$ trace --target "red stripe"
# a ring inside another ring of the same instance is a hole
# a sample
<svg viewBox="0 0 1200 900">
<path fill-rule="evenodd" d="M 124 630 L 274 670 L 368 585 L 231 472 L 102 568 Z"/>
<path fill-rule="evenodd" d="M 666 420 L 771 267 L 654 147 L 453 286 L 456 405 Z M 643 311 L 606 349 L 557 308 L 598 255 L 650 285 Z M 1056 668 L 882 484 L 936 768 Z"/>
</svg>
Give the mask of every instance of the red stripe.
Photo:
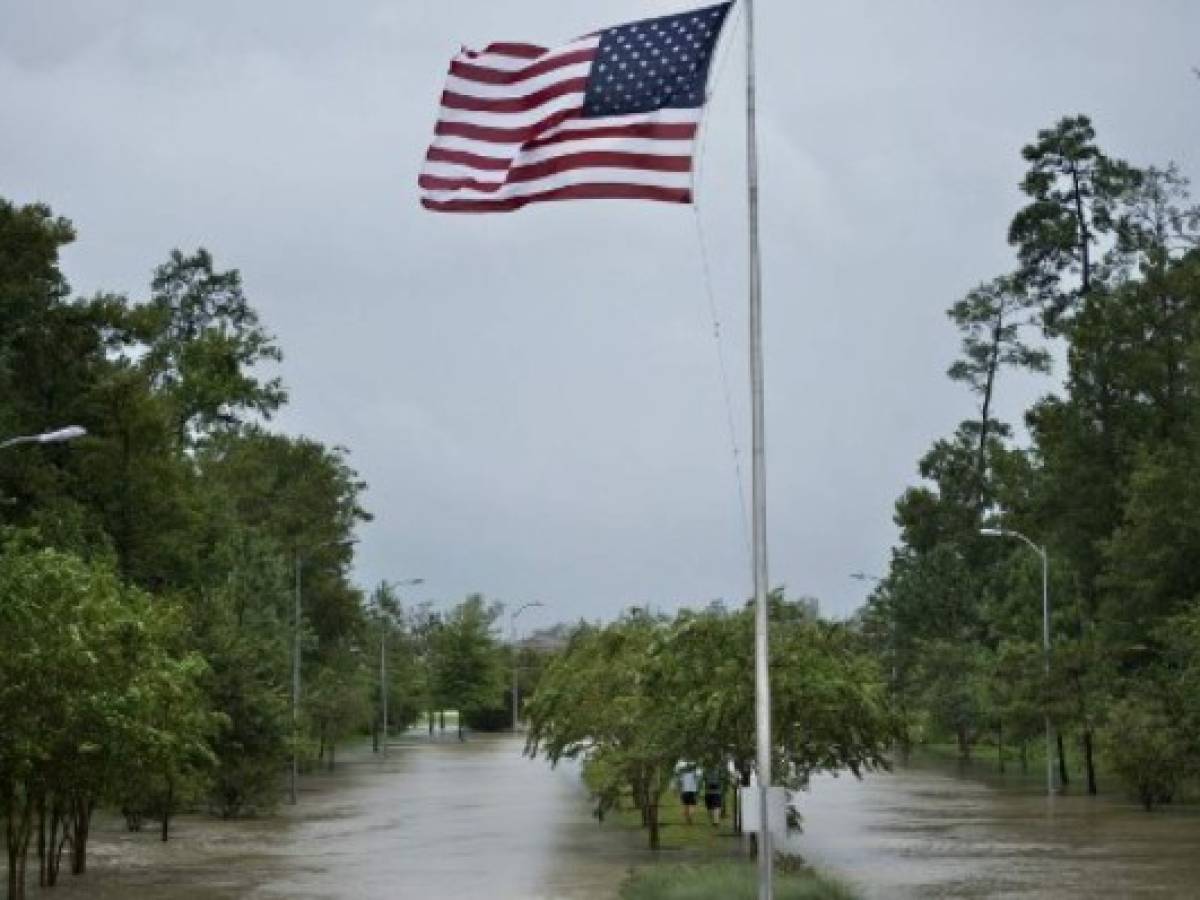
<svg viewBox="0 0 1200 900">
<path fill-rule="evenodd" d="M 433 147 L 427 152 L 426 160 L 433 162 L 442 162 L 467 166 L 476 169 L 492 171 L 503 171 L 509 169 L 512 164 L 512 159 L 481 156 L 463 151 L 450 150 Z"/>
<path fill-rule="evenodd" d="M 594 61 L 598 51 L 592 48 L 575 51 L 557 56 L 515 71 L 503 71 L 457 60 L 451 63 L 450 74 L 463 79 L 489 85 L 510 85 L 525 81 L 567 66 Z"/>
<path fill-rule="evenodd" d="M 474 212 L 478 213 L 514 211 L 532 203 L 552 201 L 598 199 L 644 200 L 678 203 L 690 203 L 692 199 L 691 191 L 687 189 L 670 188 L 614 183 L 598 183 L 571 186 L 522 197 L 499 200 L 460 200 L 440 201 L 422 200 L 422 205 L 429 210 L 445 212 Z"/>
<path fill-rule="evenodd" d="M 690 140 L 695 138 L 698 128 L 696 123 L 668 124 L 643 123 L 632 125 L 599 127 L 592 129 L 569 129 L 541 138 L 530 141 L 521 149 L 532 150 L 567 142 L 595 138 L 636 138 L 666 140 Z"/>
<path fill-rule="evenodd" d="M 439 136 L 454 136 L 491 143 L 506 144 L 521 144 L 533 140 L 548 130 L 580 116 L 582 107 L 559 111 L 531 126 L 509 129 L 481 126 L 462 122 L 450 122 L 438 121 L 434 132 Z"/>
<path fill-rule="evenodd" d="M 469 111 L 499 113 L 517 113 L 533 111 L 550 101 L 569 94 L 586 92 L 588 78 L 568 79 L 528 95 L 516 97 L 497 99 L 473 97 L 448 91 L 443 93 L 441 104 L 444 108 Z"/>
<path fill-rule="evenodd" d="M 682 173 L 691 172 L 691 157 L 665 156 L 612 151 L 595 151 L 566 155 L 513 169 L 505 181 L 481 181 L 470 177 L 450 178 L 442 176 L 420 175 L 419 186 L 426 190 L 455 190 L 468 189 L 486 192 L 498 192 L 508 184 L 529 182 L 570 171 L 588 168 L 617 168 L 631 170 Z"/>
<path fill-rule="evenodd" d="M 485 53 L 528 59 L 535 59 L 549 52 L 549 48 L 525 43 L 505 42 L 497 42 L 490 45 L 485 49 Z"/>
</svg>

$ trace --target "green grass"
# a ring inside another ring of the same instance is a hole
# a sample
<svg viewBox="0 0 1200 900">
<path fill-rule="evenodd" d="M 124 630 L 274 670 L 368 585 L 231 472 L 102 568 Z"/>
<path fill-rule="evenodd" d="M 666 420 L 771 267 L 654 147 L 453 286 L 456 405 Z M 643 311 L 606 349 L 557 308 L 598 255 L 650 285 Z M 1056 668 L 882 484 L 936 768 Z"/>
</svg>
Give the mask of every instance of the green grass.
<svg viewBox="0 0 1200 900">
<path fill-rule="evenodd" d="M 620 900 L 755 900 L 757 893 L 756 867 L 750 863 L 716 863 L 691 866 L 676 866 L 647 868 L 633 873 L 620 889 Z M 779 900 L 855 900 L 855 895 L 845 886 L 810 872 L 791 873 L 779 872 L 775 878 L 775 897 Z"/>
<path fill-rule="evenodd" d="M 732 806 L 728 811 L 727 817 L 716 828 L 710 824 L 707 813 L 701 802 L 693 816 L 693 824 L 688 825 L 684 819 L 682 806 L 677 795 L 668 793 L 663 796 L 659 810 L 661 848 L 665 850 L 699 850 L 710 856 L 714 853 L 737 853 L 740 847 L 740 837 L 733 833 Z M 620 809 L 610 810 L 606 815 L 606 822 L 627 830 L 642 830 L 644 839 L 648 840 L 648 831 L 642 829 L 640 811 L 635 808 L 629 795 L 624 798 Z M 727 799 L 731 804 L 731 796 L 727 794 Z"/>
</svg>

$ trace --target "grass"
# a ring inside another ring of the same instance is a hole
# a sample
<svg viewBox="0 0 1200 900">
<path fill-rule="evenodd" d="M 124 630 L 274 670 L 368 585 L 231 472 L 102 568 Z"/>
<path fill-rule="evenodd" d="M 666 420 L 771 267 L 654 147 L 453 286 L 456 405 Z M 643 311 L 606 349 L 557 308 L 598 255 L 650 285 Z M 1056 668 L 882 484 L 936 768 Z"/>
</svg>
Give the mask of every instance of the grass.
<svg viewBox="0 0 1200 900">
<path fill-rule="evenodd" d="M 664 794 L 659 810 L 661 848 L 665 850 L 694 850 L 703 851 L 708 855 L 715 853 L 736 853 L 740 846 L 740 837 L 733 833 L 732 806 L 717 828 L 711 825 L 701 802 L 693 816 L 693 824 L 688 825 L 684 819 L 682 806 L 676 794 Z M 640 811 L 635 808 L 628 794 L 619 808 L 606 813 L 606 823 L 611 823 L 623 829 L 638 830 L 642 829 Z M 643 830 L 643 836 L 648 841 L 648 832 Z M 727 794 L 727 801 L 732 802 L 731 795 Z"/>
<path fill-rule="evenodd" d="M 620 889 L 620 900 L 757 900 L 756 867 L 751 863 L 734 863 L 730 862 L 687 866 L 668 866 L 643 869 L 633 873 Z M 779 900 L 855 900 L 855 895 L 845 886 L 816 874 L 807 872 L 777 872 L 775 879 L 775 897 Z"/>
</svg>

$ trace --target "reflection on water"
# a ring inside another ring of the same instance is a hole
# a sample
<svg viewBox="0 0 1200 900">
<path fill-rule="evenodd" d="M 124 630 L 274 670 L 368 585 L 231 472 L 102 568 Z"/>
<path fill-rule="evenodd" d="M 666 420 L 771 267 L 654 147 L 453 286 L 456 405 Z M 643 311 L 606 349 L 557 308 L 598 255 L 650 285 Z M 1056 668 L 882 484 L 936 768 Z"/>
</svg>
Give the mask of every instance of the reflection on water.
<svg viewBox="0 0 1200 900">
<path fill-rule="evenodd" d="M 33 896 L 41 900 L 233 900 L 481 900 L 614 900 L 617 886 L 631 866 L 653 862 L 642 835 L 598 827 L 590 817 L 574 769 L 550 770 L 543 760 L 527 761 L 512 738 L 407 742 L 382 763 L 368 752 L 352 755 L 336 775 L 305 778 L 299 806 L 257 821 L 225 822 L 198 817 L 181 819 L 168 846 L 152 832 L 127 835 L 117 820 L 99 820 L 89 874 L 80 880 L 65 874 L 62 887 Z M 1008 779 L 958 773 L 953 765 L 917 762 L 890 775 L 819 780 L 800 800 L 806 828 L 789 849 L 858 886 L 870 900 L 946 898 L 1200 897 L 1200 809 L 1183 807 L 1149 814 L 1117 797 L 1044 797 L 1037 777 Z"/>
<path fill-rule="evenodd" d="M 1005 779 L 936 762 L 916 762 L 891 774 L 872 775 L 860 783 L 848 777 L 819 779 L 800 801 L 806 832 L 791 845 L 811 862 L 851 881 L 869 898 L 985 898 L 1200 897 L 1200 811 L 1194 807 L 1169 808 L 1149 814 L 1119 796 L 1045 796 L 1038 777 Z"/>
</svg>

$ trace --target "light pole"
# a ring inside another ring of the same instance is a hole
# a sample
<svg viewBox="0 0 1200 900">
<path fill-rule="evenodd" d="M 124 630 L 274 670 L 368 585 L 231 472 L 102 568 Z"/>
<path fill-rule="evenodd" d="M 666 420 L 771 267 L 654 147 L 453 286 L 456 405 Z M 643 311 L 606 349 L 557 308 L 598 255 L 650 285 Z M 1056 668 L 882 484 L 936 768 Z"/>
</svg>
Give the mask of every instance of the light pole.
<svg viewBox="0 0 1200 900">
<path fill-rule="evenodd" d="M 519 725 L 518 668 L 518 651 L 516 635 L 516 621 L 522 612 L 533 607 L 544 607 L 543 603 L 535 601 L 523 605 L 514 611 L 510 616 L 510 631 L 512 647 L 512 666 L 513 670 L 512 693 L 513 715 L 513 734 L 517 733 Z"/>
<path fill-rule="evenodd" d="M 292 732 L 293 748 L 290 778 L 290 804 L 296 804 L 299 769 L 299 716 L 301 692 L 302 584 L 302 554 L 298 545 L 295 550 L 295 584 L 292 663 Z M 352 539 L 347 541 L 339 540 L 331 540 L 317 544 L 310 548 L 310 552 L 331 546 L 352 546 L 358 540 Z"/>
<path fill-rule="evenodd" d="M 384 759 L 388 756 L 388 702 L 387 655 L 388 614 L 392 610 L 384 610 L 384 604 L 389 598 L 390 587 L 418 586 L 424 583 L 424 578 L 412 578 L 390 585 L 387 581 L 383 581 L 376 593 L 376 604 L 380 620 L 380 685 L 381 707 L 381 748 Z"/>
<path fill-rule="evenodd" d="M 984 528 L 979 532 L 985 537 L 1012 537 L 1022 541 L 1040 556 L 1042 564 L 1043 631 L 1044 669 L 1048 690 L 1050 671 L 1050 637 L 1048 577 L 1048 555 L 1045 548 L 1037 544 L 1023 534 L 1014 530 L 1001 528 Z M 1046 749 L 1046 777 L 1047 795 L 1052 796 L 1054 791 L 1052 753 L 1052 730 L 1049 709 L 1045 713 Z"/>
<path fill-rule="evenodd" d="M 32 435 L 17 436 L 0 442 L 0 449 L 5 449 L 17 445 L 35 443 L 39 444 L 64 443 L 84 436 L 88 433 L 85 428 L 78 426 L 72 426 L 51 431 Z"/>
</svg>

